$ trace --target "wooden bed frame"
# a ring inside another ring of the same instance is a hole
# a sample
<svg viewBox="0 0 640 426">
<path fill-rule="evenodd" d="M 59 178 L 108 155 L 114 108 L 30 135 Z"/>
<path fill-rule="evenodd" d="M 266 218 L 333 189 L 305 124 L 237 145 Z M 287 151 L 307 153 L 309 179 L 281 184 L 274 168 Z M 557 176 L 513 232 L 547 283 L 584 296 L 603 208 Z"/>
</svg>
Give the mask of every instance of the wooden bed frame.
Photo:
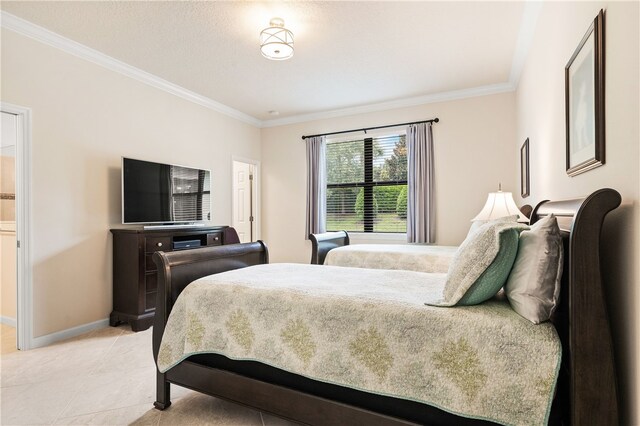
<svg viewBox="0 0 640 426">
<path fill-rule="evenodd" d="M 611 335 L 605 299 L 605 286 L 601 278 L 600 263 L 600 236 L 605 215 L 622 202 L 619 193 L 611 189 L 601 189 L 584 198 L 562 201 L 543 201 L 536 206 L 531 215 L 531 224 L 550 214 L 556 215 L 563 235 L 565 255 L 561 302 L 552 320 L 562 341 L 563 357 L 559 380 L 551 413 L 550 424 L 573 425 L 593 424 L 602 425 L 618 425 L 617 387 Z M 397 425 L 416 424 L 443 425 L 490 424 L 489 422 L 459 417 L 424 404 L 371 394 L 313 381 L 253 361 L 232 361 L 220 355 L 196 355 L 185 360 L 165 373 L 157 373 L 157 400 L 154 404 L 159 410 L 170 406 L 170 383 L 175 384 L 302 423 L 320 425 Z M 158 296 L 153 334 L 153 353 L 156 361 L 165 324 L 175 300 L 182 290 L 195 279 L 220 272 L 268 262 L 267 247 L 261 242 L 164 253 L 156 252 L 153 257 L 159 269 Z"/>
<path fill-rule="evenodd" d="M 336 231 L 334 232 L 327 232 L 319 234 L 310 234 L 309 238 L 312 244 L 312 251 L 311 264 L 323 264 L 329 251 L 335 248 L 345 246 L 350 244 L 350 238 L 347 231 Z M 529 205 L 523 205 L 519 210 L 530 220 L 533 207 Z"/>
<path fill-rule="evenodd" d="M 310 234 L 309 237 L 312 243 L 312 251 L 311 264 L 316 264 L 323 265 L 329 251 L 335 248 L 350 245 L 350 238 L 347 231 L 337 231 L 335 232 L 328 232 L 320 234 Z"/>
</svg>

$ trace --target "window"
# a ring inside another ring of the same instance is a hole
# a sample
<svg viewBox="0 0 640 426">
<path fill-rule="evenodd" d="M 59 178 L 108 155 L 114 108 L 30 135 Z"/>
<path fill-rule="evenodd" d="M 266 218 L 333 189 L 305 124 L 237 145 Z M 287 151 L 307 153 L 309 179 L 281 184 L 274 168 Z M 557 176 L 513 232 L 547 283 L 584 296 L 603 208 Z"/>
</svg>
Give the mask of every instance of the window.
<svg viewBox="0 0 640 426">
<path fill-rule="evenodd" d="M 332 142 L 327 141 L 326 152 L 327 182 L 326 201 L 327 210 L 326 227 L 328 231 L 344 230 L 358 232 L 383 232 L 406 233 L 407 192 L 407 159 L 406 136 L 398 135 Z"/>
</svg>

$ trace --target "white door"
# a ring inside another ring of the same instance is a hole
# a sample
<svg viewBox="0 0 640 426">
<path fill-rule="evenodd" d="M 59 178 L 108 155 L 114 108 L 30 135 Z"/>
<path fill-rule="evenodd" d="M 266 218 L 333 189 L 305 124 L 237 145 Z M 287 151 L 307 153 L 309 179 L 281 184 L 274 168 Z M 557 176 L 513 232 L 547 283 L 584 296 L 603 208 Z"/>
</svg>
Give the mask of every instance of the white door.
<svg viewBox="0 0 640 426">
<path fill-rule="evenodd" d="M 254 216 L 254 202 L 255 198 L 254 175 L 254 165 L 252 164 L 233 160 L 233 182 L 232 186 L 233 198 L 232 202 L 233 208 L 232 226 L 236 229 L 241 243 L 250 242 L 255 240 Z"/>
</svg>

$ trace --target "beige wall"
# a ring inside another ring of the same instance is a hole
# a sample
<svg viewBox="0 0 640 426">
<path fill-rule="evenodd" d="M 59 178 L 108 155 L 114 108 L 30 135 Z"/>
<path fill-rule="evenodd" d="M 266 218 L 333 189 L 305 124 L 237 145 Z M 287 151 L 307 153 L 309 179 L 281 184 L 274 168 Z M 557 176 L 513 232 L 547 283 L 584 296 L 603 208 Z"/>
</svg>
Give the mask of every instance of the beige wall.
<svg viewBox="0 0 640 426">
<path fill-rule="evenodd" d="M 437 243 L 443 245 L 457 245 L 464 239 L 470 225 L 470 219 L 477 214 L 484 204 L 488 192 L 497 190 L 499 181 L 503 183 L 503 189 L 515 192 L 519 190 L 512 178 L 517 169 L 512 160 L 515 155 L 515 100 L 513 92 L 399 109 L 262 129 L 262 142 L 263 180 L 262 189 L 263 237 L 269 246 L 271 259 L 275 262 L 298 262 L 307 263 L 310 259 L 310 243 L 304 239 L 305 225 L 306 179 L 305 145 L 301 138 L 302 134 L 312 134 L 420 120 L 439 117 L 441 121 L 433 126 L 435 148 L 435 169 L 436 233 Z"/>
<path fill-rule="evenodd" d="M 534 39 L 517 92 L 518 127 L 516 144 L 519 149 L 525 138 L 530 137 L 531 169 L 531 197 L 526 199 L 533 203 L 545 198 L 557 199 L 581 196 L 603 187 L 610 187 L 619 191 L 623 199 L 623 205 L 611 214 L 605 222 L 603 264 L 605 282 L 609 292 L 609 303 L 613 324 L 624 424 L 638 424 L 638 390 L 637 345 L 640 341 L 637 311 L 640 307 L 638 287 L 640 279 L 638 268 L 640 258 L 639 159 L 639 80 L 639 13 L 638 2 L 546 3 L 542 9 Z M 565 170 L 564 68 L 590 24 L 601 8 L 605 8 L 606 44 L 606 165 L 575 177 L 567 177 Z M 519 177 L 517 172 L 512 182 L 518 182 Z"/>
<path fill-rule="evenodd" d="M 260 134 L 258 129 L 70 55 L 7 30 L 2 30 L 2 101 L 32 109 L 32 170 L 34 337 L 107 318 L 112 308 L 112 265 L 110 228 L 120 223 L 120 168 L 121 156 L 182 164 L 211 169 L 213 188 L 213 223 L 223 225 L 231 220 L 231 155 L 260 160 Z"/>
</svg>

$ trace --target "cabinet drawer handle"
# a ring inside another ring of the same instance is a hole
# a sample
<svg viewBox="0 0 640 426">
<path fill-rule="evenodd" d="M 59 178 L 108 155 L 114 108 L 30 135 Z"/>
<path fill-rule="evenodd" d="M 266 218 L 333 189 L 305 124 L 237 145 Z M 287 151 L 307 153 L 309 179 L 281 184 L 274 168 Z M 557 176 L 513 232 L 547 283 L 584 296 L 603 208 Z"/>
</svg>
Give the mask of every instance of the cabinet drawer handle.
<svg viewBox="0 0 640 426">
<path fill-rule="evenodd" d="M 214 240 L 217 241 L 219 240 L 219 237 L 215 237 Z"/>
<path fill-rule="evenodd" d="M 158 242 L 157 245 L 157 247 L 162 247 L 163 245 L 163 243 L 162 242 Z"/>
</svg>

